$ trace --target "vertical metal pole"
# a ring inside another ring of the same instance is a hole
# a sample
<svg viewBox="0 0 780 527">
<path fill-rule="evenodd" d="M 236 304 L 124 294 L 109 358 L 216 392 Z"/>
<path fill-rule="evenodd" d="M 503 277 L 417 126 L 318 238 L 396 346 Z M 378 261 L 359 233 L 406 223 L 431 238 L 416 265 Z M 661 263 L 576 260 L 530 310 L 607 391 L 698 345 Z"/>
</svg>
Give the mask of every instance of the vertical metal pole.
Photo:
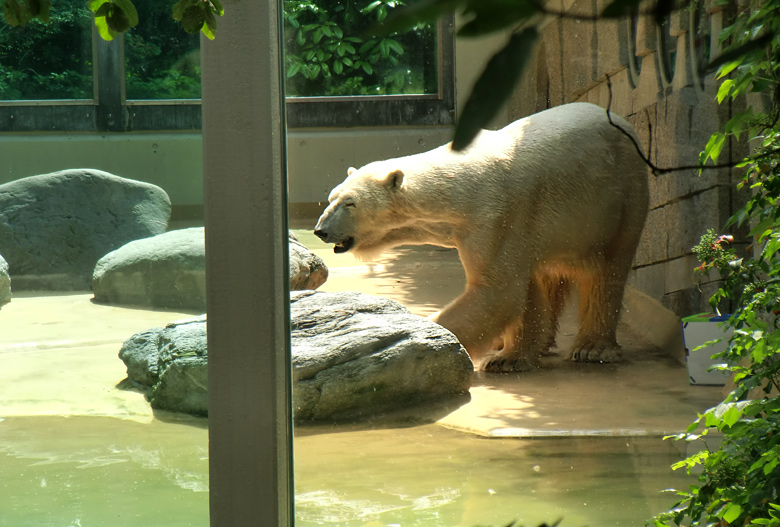
<svg viewBox="0 0 780 527">
<path fill-rule="evenodd" d="M 95 46 L 96 70 L 96 96 L 98 104 L 96 111 L 97 115 L 97 125 L 99 131 L 117 132 L 125 130 L 125 119 L 123 106 L 125 95 L 124 85 L 125 71 L 124 44 L 124 36 L 120 34 L 113 41 L 105 41 L 96 35 L 97 31 L 93 27 L 93 42 Z M 120 83 L 121 89 L 117 89 L 117 83 Z"/>
<path fill-rule="evenodd" d="M 210 510 L 212 527 L 242 527 L 246 526 L 279 527 L 292 525 L 289 302 L 284 105 L 279 38 L 281 3 L 276 0 L 224 0 L 225 16 L 220 18 L 215 41 L 202 40 L 203 135 L 209 366 Z"/>
</svg>

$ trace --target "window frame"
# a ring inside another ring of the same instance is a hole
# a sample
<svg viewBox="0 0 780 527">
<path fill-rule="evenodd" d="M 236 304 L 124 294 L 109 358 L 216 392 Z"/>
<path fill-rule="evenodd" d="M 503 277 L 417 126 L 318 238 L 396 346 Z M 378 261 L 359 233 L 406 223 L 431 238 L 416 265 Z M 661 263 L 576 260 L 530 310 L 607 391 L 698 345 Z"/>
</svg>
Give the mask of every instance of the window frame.
<svg viewBox="0 0 780 527">
<path fill-rule="evenodd" d="M 202 129 L 201 99 L 127 100 L 125 92 L 125 73 L 124 40 L 122 34 L 110 42 L 100 39 L 93 26 L 93 75 L 94 99 L 62 100 L 0 101 L 0 132 L 98 132 L 171 131 L 198 131 Z M 453 15 L 438 20 L 438 93 L 373 96 L 313 97 L 286 97 L 287 124 L 290 129 L 402 126 L 447 126 L 455 123 L 455 55 L 454 44 L 455 22 Z"/>
</svg>

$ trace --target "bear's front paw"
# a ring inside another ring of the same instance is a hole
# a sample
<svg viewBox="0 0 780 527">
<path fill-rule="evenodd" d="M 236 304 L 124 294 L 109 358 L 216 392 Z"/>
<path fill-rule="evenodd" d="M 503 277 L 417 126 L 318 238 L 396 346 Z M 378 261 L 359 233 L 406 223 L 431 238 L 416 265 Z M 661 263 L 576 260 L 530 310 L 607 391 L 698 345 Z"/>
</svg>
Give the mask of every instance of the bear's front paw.
<svg viewBox="0 0 780 527">
<path fill-rule="evenodd" d="M 529 360 L 525 357 L 509 357 L 498 354 L 488 359 L 483 362 L 480 369 L 487 372 L 496 373 L 505 373 L 530 371 L 538 368 L 538 362 Z"/>
<path fill-rule="evenodd" d="M 580 362 L 598 362 L 605 363 L 622 361 L 622 353 L 620 347 L 614 344 L 608 345 L 585 344 L 585 345 L 576 346 L 569 355 L 569 360 Z"/>
</svg>

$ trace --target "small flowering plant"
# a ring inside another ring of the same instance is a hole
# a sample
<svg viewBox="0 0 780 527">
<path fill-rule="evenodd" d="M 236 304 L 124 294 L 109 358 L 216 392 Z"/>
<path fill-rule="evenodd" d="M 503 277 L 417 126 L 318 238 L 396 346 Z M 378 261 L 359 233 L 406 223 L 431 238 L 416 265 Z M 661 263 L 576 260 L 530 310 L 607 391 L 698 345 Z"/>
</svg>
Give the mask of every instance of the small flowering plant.
<svg viewBox="0 0 780 527">
<path fill-rule="evenodd" d="M 723 276 L 727 276 L 731 274 L 733 270 L 737 268 L 741 265 L 741 261 L 737 258 L 735 249 L 731 245 L 734 240 L 732 235 L 717 235 L 713 229 L 709 229 L 701 238 L 700 243 L 691 249 L 696 256 L 701 264 L 694 272 L 701 274 L 707 274 L 710 270 L 715 269 Z"/>
</svg>

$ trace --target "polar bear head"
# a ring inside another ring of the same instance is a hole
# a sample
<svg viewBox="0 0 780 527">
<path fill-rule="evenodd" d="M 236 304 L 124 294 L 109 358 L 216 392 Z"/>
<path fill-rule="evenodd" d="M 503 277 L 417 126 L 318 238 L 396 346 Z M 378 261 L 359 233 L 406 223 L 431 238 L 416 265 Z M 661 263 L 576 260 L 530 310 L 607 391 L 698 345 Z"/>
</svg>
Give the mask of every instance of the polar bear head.
<svg viewBox="0 0 780 527">
<path fill-rule="evenodd" d="M 404 183 L 404 174 L 402 170 L 390 168 L 387 164 L 379 162 L 370 164 L 360 169 L 349 168 L 347 179 L 332 190 L 328 198 L 329 204 L 320 217 L 313 233 L 327 243 L 334 243 L 334 253 L 344 253 L 350 251 L 358 258 L 370 259 L 389 246 L 388 237 L 396 225 L 398 207 L 402 199 Z"/>
</svg>

